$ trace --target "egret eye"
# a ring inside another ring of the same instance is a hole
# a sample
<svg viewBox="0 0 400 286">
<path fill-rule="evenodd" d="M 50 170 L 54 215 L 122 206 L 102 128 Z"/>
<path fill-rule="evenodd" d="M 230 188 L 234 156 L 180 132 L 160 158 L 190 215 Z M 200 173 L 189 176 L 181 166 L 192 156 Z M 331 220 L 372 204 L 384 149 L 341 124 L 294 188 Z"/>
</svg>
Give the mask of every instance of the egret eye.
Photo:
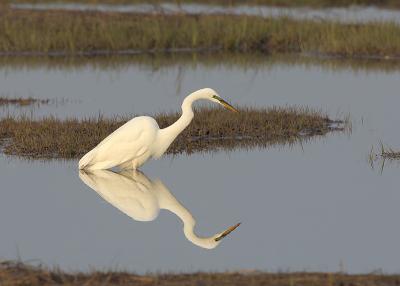
<svg viewBox="0 0 400 286">
<path fill-rule="evenodd" d="M 219 100 L 221 98 L 216 95 L 213 95 L 212 98 L 215 99 Z"/>
</svg>

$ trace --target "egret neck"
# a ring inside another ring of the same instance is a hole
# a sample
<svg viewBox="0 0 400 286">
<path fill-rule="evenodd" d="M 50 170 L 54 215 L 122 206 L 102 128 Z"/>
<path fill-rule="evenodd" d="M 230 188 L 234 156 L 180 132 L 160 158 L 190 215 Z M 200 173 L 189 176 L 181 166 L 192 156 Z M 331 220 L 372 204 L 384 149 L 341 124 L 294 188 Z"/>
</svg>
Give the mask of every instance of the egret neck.
<svg viewBox="0 0 400 286">
<path fill-rule="evenodd" d="M 158 141 L 157 147 L 159 148 L 156 153 L 154 157 L 157 158 L 161 156 L 180 133 L 189 125 L 192 120 L 194 116 L 192 105 L 194 101 L 201 99 L 205 99 L 208 97 L 204 93 L 203 90 L 201 90 L 194 92 L 187 96 L 184 100 L 181 107 L 182 109 L 182 113 L 179 119 L 171 125 L 165 128 L 159 130 Z"/>
</svg>

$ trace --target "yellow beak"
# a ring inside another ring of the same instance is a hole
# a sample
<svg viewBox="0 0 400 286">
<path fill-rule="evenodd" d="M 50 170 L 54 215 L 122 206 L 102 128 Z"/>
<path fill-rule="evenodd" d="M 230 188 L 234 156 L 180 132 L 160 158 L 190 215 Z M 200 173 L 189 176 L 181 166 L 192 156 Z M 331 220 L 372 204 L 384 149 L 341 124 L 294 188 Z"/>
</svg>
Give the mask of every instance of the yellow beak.
<svg viewBox="0 0 400 286">
<path fill-rule="evenodd" d="M 236 225 L 230 227 L 226 230 L 219 236 L 216 239 L 215 237 L 215 241 L 218 241 L 222 239 L 228 235 L 238 227 L 239 227 L 241 223 L 239 223 L 235 224 Z"/>
<path fill-rule="evenodd" d="M 224 106 L 227 109 L 234 112 L 238 113 L 239 111 L 231 105 L 224 100 L 223 99 L 219 99 L 220 104 Z"/>
</svg>

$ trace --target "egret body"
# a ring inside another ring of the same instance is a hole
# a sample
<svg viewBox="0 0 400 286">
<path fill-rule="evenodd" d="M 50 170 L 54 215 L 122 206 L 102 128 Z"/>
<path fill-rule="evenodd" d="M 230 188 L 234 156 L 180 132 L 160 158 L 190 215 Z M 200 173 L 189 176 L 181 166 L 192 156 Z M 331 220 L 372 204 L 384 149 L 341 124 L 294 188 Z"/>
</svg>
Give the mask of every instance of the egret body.
<svg viewBox="0 0 400 286">
<path fill-rule="evenodd" d="M 142 165 L 150 158 L 160 158 L 175 139 L 190 123 L 194 116 L 192 105 L 196 100 L 205 99 L 219 104 L 232 111 L 238 112 L 235 108 L 219 97 L 213 89 L 205 88 L 192 93 L 185 98 L 182 104 L 182 115 L 177 121 L 168 127 L 160 129 L 157 123 L 152 117 L 146 116 L 135 117 L 120 127 L 102 141 L 93 149 L 81 158 L 79 162 L 79 169 L 89 169 L 93 170 L 100 169 L 108 169 L 114 167 L 119 167 L 122 169 L 136 169 Z"/>
</svg>

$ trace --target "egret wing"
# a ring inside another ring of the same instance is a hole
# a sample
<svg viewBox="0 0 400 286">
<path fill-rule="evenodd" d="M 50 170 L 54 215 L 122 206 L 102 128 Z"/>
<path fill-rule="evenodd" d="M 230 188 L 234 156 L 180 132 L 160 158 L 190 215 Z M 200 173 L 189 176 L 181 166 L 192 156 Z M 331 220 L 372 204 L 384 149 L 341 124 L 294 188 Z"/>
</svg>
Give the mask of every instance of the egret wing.
<svg viewBox="0 0 400 286">
<path fill-rule="evenodd" d="M 144 116 L 132 119 L 116 130 L 101 142 L 91 151 L 82 158 L 79 164 L 81 169 L 87 166 L 91 168 L 100 169 L 105 169 L 113 167 L 142 155 L 150 150 L 157 136 L 158 126 L 156 122 L 153 118 Z"/>
<path fill-rule="evenodd" d="M 142 221 L 150 221 L 156 218 L 159 212 L 159 208 L 157 200 L 152 189 L 152 184 L 148 183 L 148 179 L 142 174 L 137 172 L 129 176 L 126 176 L 106 170 L 96 170 L 92 171 L 80 171 L 79 174 L 80 179 L 87 185 L 95 191 L 105 200 L 119 210 L 135 220 Z"/>
</svg>

